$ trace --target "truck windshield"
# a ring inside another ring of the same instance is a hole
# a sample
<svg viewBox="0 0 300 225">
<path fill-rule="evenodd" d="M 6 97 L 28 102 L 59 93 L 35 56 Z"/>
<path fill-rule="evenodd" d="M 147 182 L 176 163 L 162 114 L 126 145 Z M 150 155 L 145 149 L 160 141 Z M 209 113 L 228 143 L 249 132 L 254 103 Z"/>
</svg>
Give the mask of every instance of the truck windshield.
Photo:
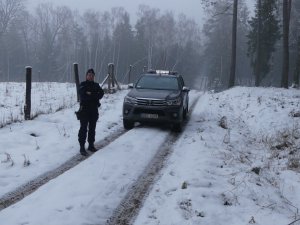
<svg viewBox="0 0 300 225">
<path fill-rule="evenodd" d="M 158 76 L 145 76 L 141 77 L 139 81 L 137 82 L 136 87 L 138 89 L 149 89 L 168 90 L 179 90 L 179 87 L 177 78 L 172 76 L 160 76 L 156 75 Z"/>
</svg>

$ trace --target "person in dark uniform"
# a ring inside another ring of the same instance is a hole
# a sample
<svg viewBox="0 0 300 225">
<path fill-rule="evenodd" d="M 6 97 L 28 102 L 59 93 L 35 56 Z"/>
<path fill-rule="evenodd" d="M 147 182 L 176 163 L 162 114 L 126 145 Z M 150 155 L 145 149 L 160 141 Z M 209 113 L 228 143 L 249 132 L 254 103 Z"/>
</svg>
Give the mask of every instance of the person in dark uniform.
<svg viewBox="0 0 300 225">
<path fill-rule="evenodd" d="M 104 93 L 102 89 L 98 83 L 94 81 L 95 73 L 93 69 L 89 69 L 86 74 L 86 81 L 81 82 L 79 87 L 80 105 L 80 127 L 78 135 L 78 139 L 80 146 L 80 152 L 83 156 L 87 156 L 88 154 L 85 149 L 85 145 L 87 134 L 88 132 L 88 136 L 87 140 L 89 144 L 87 149 L 92 152 L 96 152 L 97 150 L 94 145 L 95 139 L 95 133 L 96 125 L 99 115 L 98 111 L 98 107 L 100 107 L 100 99 L 103 97 Z"/>
</svg>

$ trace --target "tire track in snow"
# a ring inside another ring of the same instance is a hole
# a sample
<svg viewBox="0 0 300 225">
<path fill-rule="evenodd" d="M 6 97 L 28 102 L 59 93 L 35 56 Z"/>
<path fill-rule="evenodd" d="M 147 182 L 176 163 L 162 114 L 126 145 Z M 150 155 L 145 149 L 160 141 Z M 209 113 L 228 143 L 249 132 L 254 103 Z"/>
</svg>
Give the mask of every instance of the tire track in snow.
<svg viewBox="0 0 300 225">
<path fill-rule="evenodd" d="M 181 133 L 171 132 L 166 139 L 149 164 L 144 171 L 133 185 L 129 188 L 130 190 L 126 195 L 119 205 L 115 210 L 113 214 L 107 222 L 107 225 L 128 225 L 133 223 L 141 208 L 143 204 L 153 185 L 158 178 L 159 173 L 163 167 L 169 155 L 173 152 L 173 146 L 183 133 L 186 125 L 189 122 L 190 116 L 200 97 L 200 94 L 194 101 L 190 107 L 189 114 L 185 122 Z"/>
<path fill-rule="evenodd" d="M 92 155 L 91 153 L 88 157 L 82 156 L 78 153 L 67 161 L 57 168 L 53 170 L 47 172 L 43 174 L 21 186 L 12 191 L 7 193 L 0 198 L 0 211 L 16 203 L 21 200 L 28 195 L 32 193 L 36 190 L 43 185 L 67 171 L 71 169 Z M 108 145 L 127 132 L 127 131 L 122 128 L 120 128 L 109 136 L 100 141 L 95 143 L 96 149 L 100 150 Z"/>
</svg>

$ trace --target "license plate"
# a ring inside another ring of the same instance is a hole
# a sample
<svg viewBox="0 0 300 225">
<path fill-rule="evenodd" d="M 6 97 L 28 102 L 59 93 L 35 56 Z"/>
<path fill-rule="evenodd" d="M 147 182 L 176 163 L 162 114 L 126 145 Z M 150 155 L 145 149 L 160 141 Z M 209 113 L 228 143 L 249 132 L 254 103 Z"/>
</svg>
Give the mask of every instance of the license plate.
<svg viewBox="0 0 300 225">
<path fill-rule="evenodd" d="M 141 116 L 142 118 L 153 119 L 157 119 L 158 118 L 158 114 L 152 114 L 142 113 Z"/>
</svg>

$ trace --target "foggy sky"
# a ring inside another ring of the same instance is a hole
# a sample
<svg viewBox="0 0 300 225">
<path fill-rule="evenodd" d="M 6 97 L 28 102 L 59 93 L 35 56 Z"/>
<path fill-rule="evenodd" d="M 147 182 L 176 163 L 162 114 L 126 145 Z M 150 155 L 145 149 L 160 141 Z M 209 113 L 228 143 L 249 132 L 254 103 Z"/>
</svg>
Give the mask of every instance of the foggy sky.
<svg viewBox="0 0 300 225">
<path fill-rule="evenodd" d="M 162 12 L 169 11 L 173 11 L 175 16 L 181 13 L 185 14 L 189 18 L 193 19 L 200 25 L 204 23 L 203 18 L 205 17 L 203 9 L 201 4 L 201 0 L 26 0 L 29 11 L 33 10 L 39 3 L 51 2 L 55 5 L 65 5 L 75 10 L 79 10 L 80 12 L 84 12 L 90 9 L 97 11 L 108 11 L 114 7 L 124 7 L 126 11 L 130 14 L 131 22 L 135 22 L 137 15 L 136 15 L 139 5 L 144 4 L 154 8 L 159 8 Z M 246 0 L 250 10 L 252 10 L 254 4 L 257 0 Z"/>
<path fill-rule="evenodd" d="M 40 3 L 51 2 L 55 5 L 65 5 L 70 7 L 70 8 L 79 10 L 80 12 L 84 12 L 85 10 L 92 9 L 98 11 L 109 11 L 112 7 L 121 6 L 125 8 L 129 13 L 131 18 L 131 22 L 135 21 L 137 16 L 136 15 L 138 8 L 139 4 L 144 4 L 154 8 L 159 8 L 162 12 L 167 11 L 172 11 L 177 15 L 183 12 L 189 18 L 195 19 L 194 20 L 201 25 L 202 21 L 203 11 L 201 3 L 200 5 L 201 0 L 27 0 L 27 4 L 30 11 Z"/>
</svg>

